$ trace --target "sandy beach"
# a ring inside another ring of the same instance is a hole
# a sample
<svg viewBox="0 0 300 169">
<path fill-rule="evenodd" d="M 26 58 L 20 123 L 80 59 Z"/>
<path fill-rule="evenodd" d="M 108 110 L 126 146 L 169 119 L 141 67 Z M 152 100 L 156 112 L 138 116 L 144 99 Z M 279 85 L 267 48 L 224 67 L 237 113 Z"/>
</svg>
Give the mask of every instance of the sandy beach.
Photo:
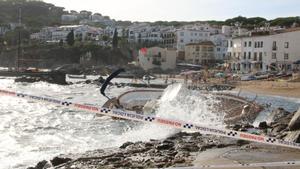
<svg viewBox="0 0 300 169">
<path fill-rule="evenodd" d="M 234 90 L 240 91 L 239 90 L 256 93 L 256 94 L 273 95 L 288 97 L 300 98 L 300 82 L 296 82 L 276 81 L 244 81 L 246 82 L 241 81 L 240 83 L 239 81 L 236 87 L 238 87 Z"/>
</svg>

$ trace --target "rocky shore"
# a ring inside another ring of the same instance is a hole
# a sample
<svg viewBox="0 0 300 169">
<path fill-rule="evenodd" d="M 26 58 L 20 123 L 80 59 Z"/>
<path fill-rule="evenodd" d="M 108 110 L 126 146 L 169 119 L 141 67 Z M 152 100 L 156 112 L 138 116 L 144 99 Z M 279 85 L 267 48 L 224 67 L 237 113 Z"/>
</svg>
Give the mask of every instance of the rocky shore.
<svg viewBox="0 0 300 169">
<path fill-rule="evenodd" d="M 108 149 L 104 149 L 86 152 L 87 153 L 76 155 L 63 155 L 53 158 L 50 162 L 44 161 L 39 162 L 35 167 L 31 167 L 27 169 L 44 169 L 51 166 L 55 166 L 56 168 L 67 169 L 81 169 L 104 168 L 151 168 L 176 167 L 191 166 L 198 152 L 204 151 L 208 149 L 229 147 L 230 146 L 240 146 L 248 143 L 248 142 L 223 138 L 212 136 L 205 136 L 198 133 L 192 133 L 180 132 L 163 140 L 151 140 L 148 142 L 135 142 L 137 143 L 127 142 L 118 148 Z"/>
<path fill-rule="evenodd" d="M 192 133 L 180 132 L 162 140 L 151 140 L 147 142 L 127 142 L 118 148 L 102 149 L 91 151 L 81 154 L 76 154 L 62 155 L 55 157 L 49 161 L 41 161 L 34 167 L 30 167 L 27 169 L 44 169 L 54 167 L 64 169 L 78 169 L 111 168 L 154 168 L 177 167 L 193 166 L 199 153 L 209 150 L 212 151 L 225 148 L 243 150 L 247 149 L 253 151 L 254 148 L 257 153 L 271 146 L 264 146 L 263 144 L 251 143 L 247 141 L 237 140 L 209 135 L 203 135 L 199 133 Z M 255 133 L 261 135 L 266 135 L 289 141 L 300 143 L 300 109 L 295 112 L 288 112 L 282 108 L 278 108 L 271 112 L 266 121 L 260 123 L 258 128 L 254 128 L 253 126 L 248 124 L 240 125 L 239 124 L 228 126 L 228 128 L 238 131 L 249 132 Z"/>
</svg>

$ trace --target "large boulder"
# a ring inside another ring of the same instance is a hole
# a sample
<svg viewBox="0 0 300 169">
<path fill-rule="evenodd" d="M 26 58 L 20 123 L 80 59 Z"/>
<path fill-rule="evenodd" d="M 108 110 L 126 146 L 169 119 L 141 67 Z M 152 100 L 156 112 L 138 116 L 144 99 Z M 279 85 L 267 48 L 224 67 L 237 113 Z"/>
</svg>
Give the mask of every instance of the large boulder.
<svg viewBox="0 0 300 169">
<path fill-rule="evenodd" d="M 282 108 L 278 108 L 274 110 L 273 110 L 269 116 L 268 117 L 266 121 L 268 125 L 272 125 L 270 124 L 275 123 L 277 122 L 284 117 L 285 117 L 289 114 L 291 113 L 287 111 Z"/>
<path fill-rule="evenodd" d="M 51 160 L 50 161 L 53 166 L 57 166 L 68 162 L 72 160 L 71 158 L 59 157 L 55 157 Z"/>
<path fill-rule="evenodd" d="M 294 115 L 288 125 L 288 128 L 293 131 L 293 130 L 297 130 L 300 129 L 300 107 L 298 110 Z"/>
</svg>

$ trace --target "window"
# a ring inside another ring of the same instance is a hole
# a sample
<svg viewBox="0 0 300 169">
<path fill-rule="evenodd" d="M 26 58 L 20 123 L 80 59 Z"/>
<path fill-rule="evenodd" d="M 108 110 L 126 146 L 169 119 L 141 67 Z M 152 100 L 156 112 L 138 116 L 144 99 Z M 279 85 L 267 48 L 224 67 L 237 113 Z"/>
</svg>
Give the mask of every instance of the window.
<svg viewBox="0 0 300 169">
<path fill-rule="evenodd" d="M 182 43 L 185 41 L 182 39 L 179 41 Z"/>
<path fill-rule="evenodd" d="M 193 36 L 193 33 L 191 33 L 191 36 Z"/>
<path fill-rule="evenodd" d="M 247 42 L 244 42 L 244 47 L 247 47 Z"/>
<path fill-rule="evenodd" d="M 250 40 L 248 43 L 249 48 L 250 47 L 251 47 L 252 44 Z"/>
<path fill-rule="evenodd" d="M 245 51 L 244 54 L 244 59 L 246 59 L 247 55 L 246 57 L 247 53 Z"/>
<path fill-rule="evenodd" d="M 285 42 L 284 45 L 285 48 L 289 48 L 289 42 Z"/>
<path fill-rule="evenodd" d="M 277 46 L 276 41 L 273 41 L 272 50 L 277 50 Z"/>
<path fill-rule="evenodd" d="M 230 41 L 230 47 L 233 47 L 233 43 L 234 42 Z"/>
<path fill-rule="evenodd" d="M 262 60 L 263 53 L 261 52 L 259 52 L 259 61 L 263 61 Z"/>
<path fill-rule="evenodd" d="M 251 52 L 248 52 L 248 59 L 251 59 Z"/>
<path fill-rule="evenodd" d="M 260 47 L 263 48 L 263 41 L 259 42 L 261 43 Z"/>
<path fill-rule="evenodd" d="M 272 53 L 272 59 L 277 59 L 276 54 L 277 53 Z"/>
<path fill-rule="evenodd" d="M 289 58 L 289 54 L 288 53 L 284 53 L 284 60 L 288 60 Z"/>
<path fill-rule="evenodd" d="M 180 36 L 184 36 L 184 32 L 180 32 Z"/>
<path fill-rule="evenodd" d="M 254 47 L 257 48 L 257 43 L 256 41 Z"/>
<path fill-rule="evenodd" d="M 220 51 L 222 50 L 219 48 L 217 48 L 218 53 Z"/>
<path fill-rule="evenodd" d="M 198 46 L 196 46 L 196 51 L 200 51 L 200 47 Z"/>
<path fill-rule="evenodd" d="M 257 61 L 257 52 L 254 52 L 254 61 Z"/>
</svg>

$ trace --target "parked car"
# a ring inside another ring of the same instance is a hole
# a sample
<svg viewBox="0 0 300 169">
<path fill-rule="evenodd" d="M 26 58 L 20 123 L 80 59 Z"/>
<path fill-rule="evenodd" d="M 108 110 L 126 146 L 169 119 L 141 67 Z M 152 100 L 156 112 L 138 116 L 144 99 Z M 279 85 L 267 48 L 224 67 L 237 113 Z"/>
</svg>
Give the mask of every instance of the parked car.
<svg viewBox="0 0 300 169">
<path fill-rule="evenodd" d="M 151 75 L 144 75 L 143 78 L 143 80 L 152 80 L 156 79 L 156 77 Z"/>
<path fill-rule="evenodd" d="M 241 81 L 247 81 L 256 80 L 257 78 L 255 76 L 251 75 L 246 75 L 241 77 Z"/>
</svg>

